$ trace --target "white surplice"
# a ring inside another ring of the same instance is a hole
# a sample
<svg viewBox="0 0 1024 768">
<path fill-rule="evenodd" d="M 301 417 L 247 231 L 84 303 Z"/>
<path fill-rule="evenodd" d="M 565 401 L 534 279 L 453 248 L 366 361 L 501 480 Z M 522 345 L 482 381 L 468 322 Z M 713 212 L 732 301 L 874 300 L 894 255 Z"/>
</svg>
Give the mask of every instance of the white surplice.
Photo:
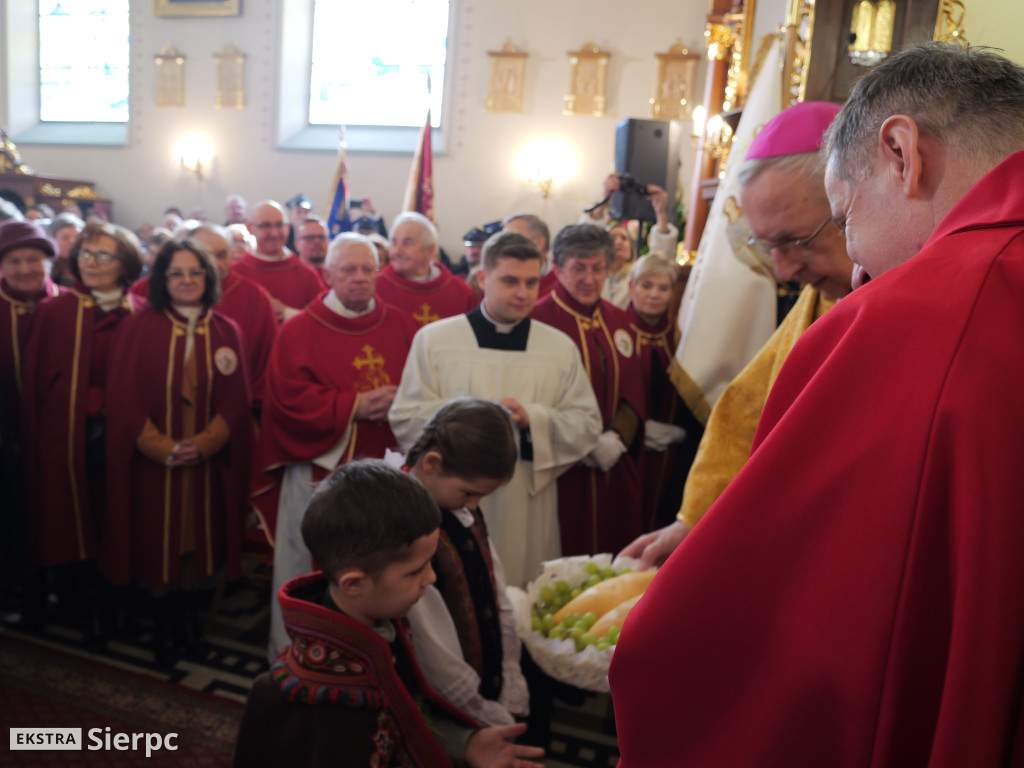
<svg viewBox="0 0 1024 768">
<path fill-rule="evenodd" d="M 507 583 L 521 587 L 540 573 L 542 562 L 561 556 L 557 509 L 557 477 L 592 450 L 602 429 L 601 414 L 577 347 L 563 332 L 531 319 L 525 352 L 481 347 L 466 315 L 435 321 L 416 333 L 389 416 L 392 429 L 403 450 L 407 452 L 437 409 L 457 397 L 472 396 L 495 401 L 511 397 L 519 402 L 529 414 L 533 461 L 518 460 L 513 479 L 480 502 L 490 538 L 504 565 Z"/>
</svg>

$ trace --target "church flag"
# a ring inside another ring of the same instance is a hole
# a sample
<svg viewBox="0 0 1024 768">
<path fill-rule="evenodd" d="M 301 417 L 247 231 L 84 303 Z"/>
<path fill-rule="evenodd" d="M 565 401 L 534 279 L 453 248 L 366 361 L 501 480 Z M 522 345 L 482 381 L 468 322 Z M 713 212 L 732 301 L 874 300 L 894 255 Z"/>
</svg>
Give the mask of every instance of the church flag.
<svg viewBox="0 0 1024 768">
<path fill-rule="evenodd" d="M 339 126 L 339 135 L 338 160 L 333 181 L 329 190 L 328 197 L 329 202 L 324 218 L 331 238 L 340 233 L 352 229 L 347 209 L 347 188 L 346 143 L 344 133 L 344 126 Z"/>
<path fill-rule="evenodd" d="M 420 212 L 434 223 L 434 192 L 432 166 L 432 137 L 430 109 L 428 108 L 425 123 L 420 134 L 404 196 L 402 210 Z"/>
<path fill-rule="evenodd" d="M 674 384 L 694 415 L 703 423 L 726 387 L 762 347 L 776 327 L 776 283 L 770 263 L 746 242 L 749 228 L 739 203 L 738 171 L 757 132 L 781 110 L 783 93 L 779 44 L 774 44 L 766 55 L 759 75 L 752 85 L 733 139 L 724 176 L 717 190 L 698 249 L 694 265 L 686 286 L 677 320 L 681 336 L 669 373 Z"/>
</svg>

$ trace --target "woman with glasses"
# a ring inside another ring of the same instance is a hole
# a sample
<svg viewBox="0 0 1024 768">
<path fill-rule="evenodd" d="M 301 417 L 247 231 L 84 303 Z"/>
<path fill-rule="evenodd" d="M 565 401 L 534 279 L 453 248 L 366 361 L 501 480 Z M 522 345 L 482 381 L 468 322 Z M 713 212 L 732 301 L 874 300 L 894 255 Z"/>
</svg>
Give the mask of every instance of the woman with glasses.
<svg viewBox="0 0 1024 768">
<path fill-rule="evenodd" d="M 29 453 L 27 491 L 36 565 L 57 570 L 60 597 L 66 598 L 81 621 L 85 644 L 97 645 L 103 638 L 99 601 L 100 584 L 94 568 L 100 545 L 99 536 L 106 507 L 106 421 L 109 414 L 107 394 L 110 350 L 116 345 L 123 321 L 145 302 L 128 295 L 126 289 L 140 274 L 142 263 L 139 241 L 129 230 L 101 221 L 87 223 L 71 250 L 69 268 L 76 281 L 68 292 L 39 305 L 26 348 L 23 375 L 23 432 Z"/>
<path fill-rule="evenodd" d="M 201 645 L 200 605 L 210 578 L 226 565 L 236 571 L 246 499 L 250 448 L 250 398 L 244 352 L 237 324 L 212 309 L 220 297 L 219 273 L 207 252 L 191 240 L 172 240 L 165 244 L 156 257 L 149 276 L 149 308 L 128 321 L 112 361 L 119 374 L 109 390 L 120 406 L 110 414 L 108 455 L 111 463 L 109 512 L 105 521 L 101 568 L 109 580 L 118 585 L 136 581 L 147 585 L 154 602 L 156 661 L 162 666 L 171 663 L 179 649 L 193 654 Z"/>
</svg>

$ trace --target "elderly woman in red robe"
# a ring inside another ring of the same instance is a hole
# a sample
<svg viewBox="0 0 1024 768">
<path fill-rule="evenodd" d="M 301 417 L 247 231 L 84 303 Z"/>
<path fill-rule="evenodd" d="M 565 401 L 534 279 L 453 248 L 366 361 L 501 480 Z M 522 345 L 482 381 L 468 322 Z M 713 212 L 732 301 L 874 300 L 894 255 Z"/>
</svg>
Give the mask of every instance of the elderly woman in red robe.
<svg viewBox="0 0 1024 768">
<path fill-rule="evenodd" d="M 230 572 L 237 570 L 247 489 L 250 448 L 250 401 L 245 350 L 237 324 L 213 310 L 220 293 L 219 274 L 209 254 L 192 241 L 169 240 L 155 258 L 149 279 L 149 307 L 128 322 L 112 363 L 119 374 L 109 390 L 120 404 L 109 420 L 110 502 L 101 551 L 101 568 L 111 583 L 124 584 L 133 580 L 146 584 L 155 603 L 157 663 L 169 664 L 180 649 L 194 653 L 201 641 L 199 614 L 204 582 L 226 565 Z M 182 636 L 171 638 L 172 627 Z"/>
<path fill-rule="evenodd" d="M 21 395 L 24 350 L 36 307 L 63 291 L 46 277 L 45 260 L 56 252 L 56 245 L 35 223 L 11 219 L 0 224 L 0 497 L 3 501 L 0 517 L 0 552 L 4 571 L 27 565 L 27 519 L 21 499 L 22 452 L 18 430 Z"/>
<path fill-rule="evenodd" d="M 677 268 L 671 260 L 658 251 L 644 256 L 635 262 L 629 273 L 628 286 L 630 301 L 627 311 L 630 325 L 636 334 L 649 410 L 644 432 L 644 485 L 643 506 L 645 528 L 651 529 L 674 516 L 679 507 L 686 471 L 680 472 L 677 464 L 679 444 L 685 439 L 686 431 L 683 426 L 688 415 L 686 407 L 669 378 L 667 372 L 678 342 L 676 330 L 667 312 L 677 277 Z"/>
<path fill-rule="evenodd" d="M 104 633 L 98 605 L 100 586 L 95 567 L 102 516 L 106 506 L 106 435 L 108 367 L 109 352 L 116 344 L 122 322 L 143 303 L 128 296 L 125 289 L 137 278 L 142 266 L 139 242 L 130 231 L 100 220 L 87 224 L 73 247 L 69 268 L 76 281 L 68 292 L 39 305 L 26 346 L 23 370 L 21 429 L 27 452 L 27 482 L 25 488 L 31 523 L 32 554 L 38 566 L 57 570 L 63 595 L 82 620 L 83 639 L 88 646 L 101 642 Z"/>
</svg>

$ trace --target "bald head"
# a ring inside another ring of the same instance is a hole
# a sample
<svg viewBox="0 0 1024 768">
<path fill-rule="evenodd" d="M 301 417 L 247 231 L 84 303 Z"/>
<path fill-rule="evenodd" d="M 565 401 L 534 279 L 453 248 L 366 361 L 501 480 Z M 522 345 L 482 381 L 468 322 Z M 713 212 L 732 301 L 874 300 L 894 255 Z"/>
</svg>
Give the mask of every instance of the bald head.
<svg viewBox="0 0 1024 768">
<path fill-rule="evenodd" d="M 264 200 L 256 204 L 250 212 L 247 227 L 256 239 L 256 252 L 262 256 L 272 258 L 283 258 L 285 245 L 287 241 L 287 229 L 284 210 L 276 201 Z"/>
</svg>

